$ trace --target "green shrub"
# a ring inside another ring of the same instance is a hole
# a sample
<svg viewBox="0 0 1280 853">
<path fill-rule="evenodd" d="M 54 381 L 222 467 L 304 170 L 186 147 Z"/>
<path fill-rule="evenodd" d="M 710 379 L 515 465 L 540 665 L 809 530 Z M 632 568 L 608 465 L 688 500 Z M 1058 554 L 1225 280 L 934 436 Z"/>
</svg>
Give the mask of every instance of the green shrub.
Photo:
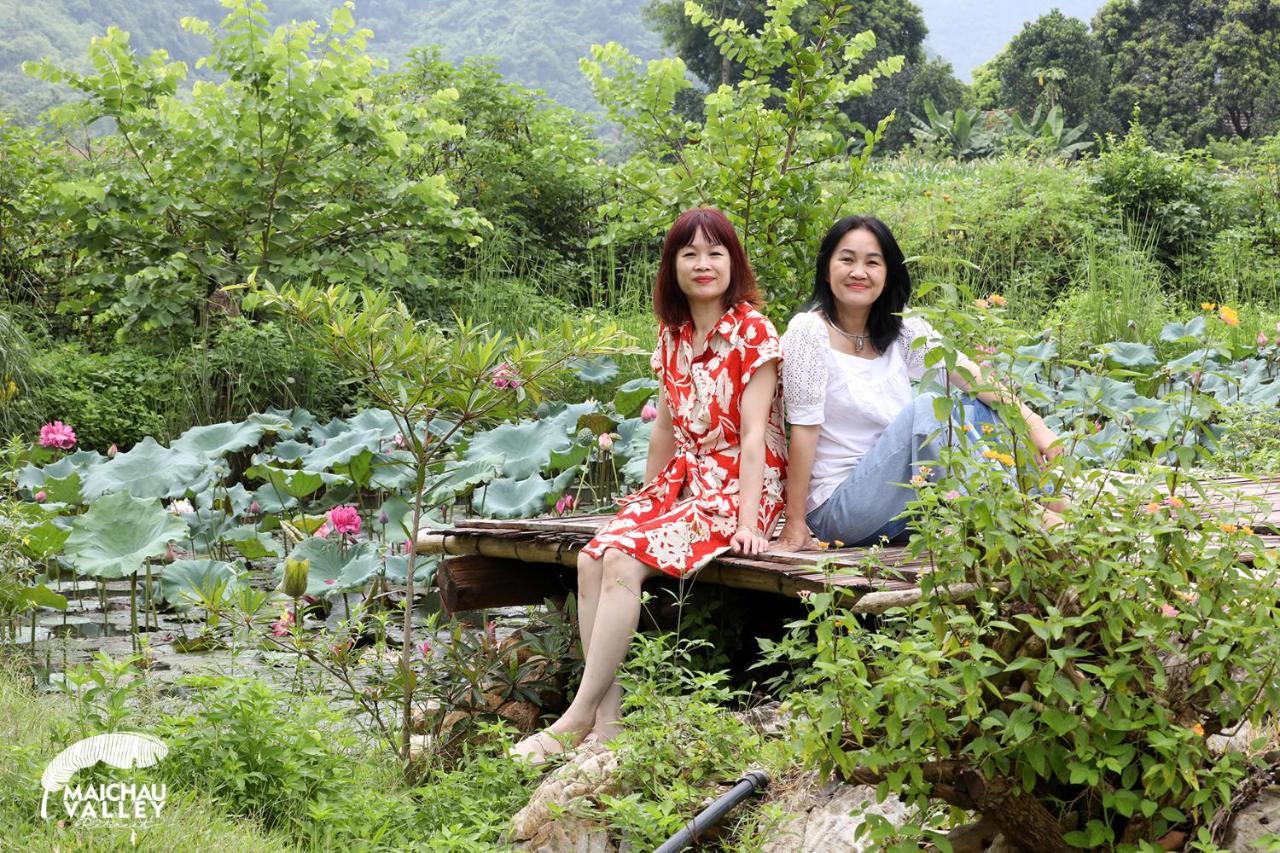
<svg viewBox="0 0 1280 853">
<path fill-rule="evenodd" d="M 127 347 L 108 354 L 94 353 L 75 343 L 59 343 L 38 355 L 33 366 L 36 378 L 27 410 L 27 429 L 37 428 L 41 422 L 58 419 L 75 427 L 80 448 L 106 450 L 113 442 L 123 449 L 150 434 L 163 441 L 179 433 L 192 422 L 192 402 L 181 371 L 181 360 L 175 356 L 159 356 Z"/>
</svg>

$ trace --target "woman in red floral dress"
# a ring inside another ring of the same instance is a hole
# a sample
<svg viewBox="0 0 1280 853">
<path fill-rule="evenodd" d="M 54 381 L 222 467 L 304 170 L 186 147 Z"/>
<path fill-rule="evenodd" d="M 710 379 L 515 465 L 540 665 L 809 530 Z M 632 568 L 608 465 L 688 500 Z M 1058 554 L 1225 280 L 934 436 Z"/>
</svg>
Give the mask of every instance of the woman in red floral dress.
<svg viewBox="0 0 1280 853">
<path fill-rule="evenodd" d="M 779 381 L 780 343 L 772 324 L 752 306 L 760 302 L 754 276 L 732 225 L 718 209 L 690 209 L 678 218 L 665 239 L 653 298 L 659 321 L 658 344 L 650 363 L 660 379 L 657 417 L 651 434 L 644 488 L 620 501 L 621 511 L 583 548 L 578 561 L 579 624 L 586 661 L 581 687 L 560 721 L 514 746 L 513 755 L 538 763 L 592 735 L 607 740 L 619 731 L 622 692 L 615 678 L 639 622 L 641 582 L 659 574 L 687 578 L 727 549 L 752 555 L 764 551 L 782 510 L 786 459 Z"/>
</svg>

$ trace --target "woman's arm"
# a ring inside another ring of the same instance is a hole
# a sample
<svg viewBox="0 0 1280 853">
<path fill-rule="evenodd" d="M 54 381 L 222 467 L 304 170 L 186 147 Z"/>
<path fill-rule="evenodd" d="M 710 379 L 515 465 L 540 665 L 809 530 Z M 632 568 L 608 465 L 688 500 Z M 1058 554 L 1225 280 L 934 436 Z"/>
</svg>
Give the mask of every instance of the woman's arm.
<svg viewBox="0 0 1280 853">
<path fill-rule="evenodd" d="M 786 550 L 803 550 L 811 548 L 815 545 L 806 523 L 806 509 L 811 475 L 821 426 L 792 424 L 790 434 L 786 492 L 787 500 L 785 512 L 786 520 L 777 545 Z"/>
<path fill-rule="evenodd" d="M 654 422 L 649 441 L 644 481 L 646 485 L 651 483 L 673 457 L 675 449 L 675 441 L 671 415 L 665 396 L 665 390 L 660 388 L 657 401 L 658 415 Z"/>
<path fill-rule="evenodd" d="M 1041 460 L 1049 460 L 1061 454 L 1063 449 L 1056 433 L 1049 429 L 1041 417 L 1005 388 L 979 392 L 976 398 L 989 405 L 1000 402 L 1016 404 L 1022 417 L 1028 428 L 1031 440 Z M 980 387 L 983 383 L 983 375 L 980 367 L 963 354 L 957 354 L 956 368 L 948 373 L 952 383 L 967 391 L 976 386 Z"/>
<path fill-rule="evenodd" d="M 747 555 L 760 553 L 768 549 L 768 541 L 759 528 L 759 513 L 762 494 L 765 459 L 765 435 L 778 380 L 776 359 L 759 366 L 743 391 L 740 404 L 739 512 L 737 529 L 730 543 L 734 549 Z"/>
</svg>

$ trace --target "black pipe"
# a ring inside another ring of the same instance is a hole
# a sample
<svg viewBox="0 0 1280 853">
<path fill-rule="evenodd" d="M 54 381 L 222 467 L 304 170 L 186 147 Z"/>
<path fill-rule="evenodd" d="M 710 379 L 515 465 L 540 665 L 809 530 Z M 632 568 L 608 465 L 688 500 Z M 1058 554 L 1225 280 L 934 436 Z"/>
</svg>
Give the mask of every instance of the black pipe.
<svg viewBox="0 0 1280 853">
<path fill-rule="evenodd" d="M 768 786 L 770 779 L 764 771 L 756 770 L 749 772 L 738 781 L 731 790 L 721 796 L 696 816 L 677 833 L 660 846 L 654 853 L 677 853 L 700 839 L 705 832 L 720 822 L 728 812 L 743 800 L 757 791 Z"/>
</svg>

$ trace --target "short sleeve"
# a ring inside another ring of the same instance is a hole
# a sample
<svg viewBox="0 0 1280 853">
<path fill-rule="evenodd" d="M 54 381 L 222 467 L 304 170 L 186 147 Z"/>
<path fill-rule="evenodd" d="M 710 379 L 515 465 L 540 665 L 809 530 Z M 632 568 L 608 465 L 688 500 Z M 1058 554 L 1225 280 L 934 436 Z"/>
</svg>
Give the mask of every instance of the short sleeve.
<svg viewBox="0 0 1280 853">
<path fill-rule="evenodd" d="M 795 316 L 782 340 L 782 347 L 785 354 L 782 375 L 787 418 L 788 422 L 797 425 L 821 425 L 825 420 L 826 391 L 828 380 L 828 367 L 827 352 L 829 344 L 821 318 L 816 314 L 810 312 Z"/>
<path fill-rule="evenodd" d="M 664 360 L 664 345 L 667 335 L 665 326 L 660 325 L 658 330 L 657 339 L 654 351 L 651 356 L 650 364 L 652 371 L 660 377 L 662 376 Z"/>
<path fill-rule="evenodd" d="M 929 323 L 923 319 L 911 317 L 904 319 L 898 340 L 911 380 L 920 380 L 926 371 L 925 363 L 927 354 L 941 345 L 941 338 Z"/>
<path fill-rule="evenodd" d="M 740 380 L 742 387 L 746 386 L 759 368 L 770 361 L 781 360 L 783 356 L 780 340 L 775 328 L 767 318 L 753 310 L 744 319 L 740 332 L 743 343 L 742 371 Z"/>
</svg>

